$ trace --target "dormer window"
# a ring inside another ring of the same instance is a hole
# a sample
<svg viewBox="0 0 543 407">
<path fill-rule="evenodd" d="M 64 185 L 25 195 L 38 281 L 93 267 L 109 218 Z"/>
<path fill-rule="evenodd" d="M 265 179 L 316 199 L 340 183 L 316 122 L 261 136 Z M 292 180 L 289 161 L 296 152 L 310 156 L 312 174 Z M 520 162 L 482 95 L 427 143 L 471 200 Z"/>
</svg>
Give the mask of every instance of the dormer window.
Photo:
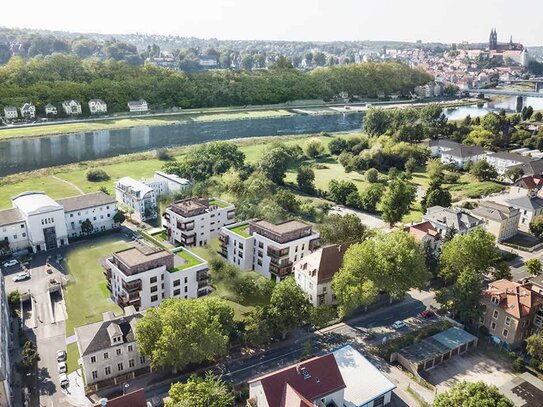
<svg viewBox="0 0 543 407">
<path fill-rule="evenodd" d="M 500 302 L 499 297 L 495 297 L 495 296 L 491 298 L 491 302 L 495 305 L 499 305 Z"/>
</svg>

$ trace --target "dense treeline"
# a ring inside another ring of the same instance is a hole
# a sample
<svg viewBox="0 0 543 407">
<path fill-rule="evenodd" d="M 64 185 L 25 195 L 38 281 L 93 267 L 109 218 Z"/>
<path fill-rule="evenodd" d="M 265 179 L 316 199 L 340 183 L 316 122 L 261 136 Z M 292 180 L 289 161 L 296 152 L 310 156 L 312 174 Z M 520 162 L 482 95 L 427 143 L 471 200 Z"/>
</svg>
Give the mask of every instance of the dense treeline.
<svg viewBox="0 0 543 407">
<path fill-rule="evenodd" d="M 376 97 L 378 92 L 400 92 L 406 94 L 416 86 L 429 81 L 428 75 L 399 63 L 377 63 L 355 64 L 316 69 L 308 73 L 302 73 L 292 69 L 275 69 L 252 72 L 246 71 L 211 71 L 188 74 L 148 65 L 134 66 L 124 62 L 111 61 L 101 62 L 90 59 L 83 60 L 74 56 L 55 54 L 50 56 L 30 59 L 13 58 L 4 66 L 0 67 L 0 108 L 6 105 L 20 105 L 30 99 L 36 106 L 40 114 L 47 103 L 57 104 L 66 99 L 74 99 L 84 102 L 92 98 L 100 98 L 106 101 L 109 111 L 126 111 L 126 102 L 144 97 L 153 108 L 166 108 L 176 106 L 183 108 L 269 104 L 305 99 L 329 99 L 342 92 L 365 97 Z"/>
</svg>

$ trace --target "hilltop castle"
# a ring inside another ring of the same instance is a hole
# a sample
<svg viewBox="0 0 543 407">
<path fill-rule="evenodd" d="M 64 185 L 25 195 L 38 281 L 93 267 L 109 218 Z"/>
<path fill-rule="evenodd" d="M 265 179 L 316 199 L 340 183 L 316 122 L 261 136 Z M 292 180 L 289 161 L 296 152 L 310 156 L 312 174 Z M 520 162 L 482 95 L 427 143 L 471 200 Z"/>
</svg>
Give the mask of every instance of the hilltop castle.
<svg viewBox="0 0 543 407">
<path fill-rule="evenodd" d="M 522 44 L 518 43 L 513 43 L 512 36 L 510 37 L 510 41 L 507 43 L 498 43 L 497 33 L 496 29 L 492 29 L 490 34 L 489 41 L 489 50 L 492 51 L 502 52 L 505 51 L 521 51 L 525 48 Z"/>
</svg>

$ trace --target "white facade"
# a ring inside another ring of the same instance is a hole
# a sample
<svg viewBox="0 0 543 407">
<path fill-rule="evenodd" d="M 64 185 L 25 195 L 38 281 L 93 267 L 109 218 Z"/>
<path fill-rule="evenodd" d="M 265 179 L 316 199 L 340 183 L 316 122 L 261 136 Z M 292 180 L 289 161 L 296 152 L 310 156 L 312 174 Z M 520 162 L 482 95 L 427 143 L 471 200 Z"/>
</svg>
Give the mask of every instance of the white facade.
<svg viewBox="0 0 543 407">
<path fill-rule="evenodd" d="M 88 103 L 89 109 L 91 114 L 96 114 L 107 113 L 107 105 L 103 100 L 99 99 L 90 99 Z"/>
<path fill-rule="evenodd" d="M 9 351 L 11 339 L 10 320 L 10 314 L 4 282 L 4 277 L 2 273 L 0 273 L 0 407 L 12 407 L 12 399 L 11 384 L 12 380 L 11 369 L 11 363 L 9 355 Z"/>
<path fill-rule="evenodd" d="M 57 107 L 51 104 L 47 104 L 45 107 L 45 114 L 48 115 L 56 115 L 58 114 Z"/>
<path fill-rule="evenodd" d="M 233 223 L 235 218 L 235 206 L 225 201 L 215 198 L 191 198 L 175 202 L 166 209 L 163 218 L 163 225 L 166 229 L 168 234 L 170 243 L 175 245 L 192 246 L 203 246 L 209 243 L 211 239 L 218 237 L 222 227 Z"/>
<path fill-rule="evenodd" d="M 168 174 L 161 171 L 155 171 L 154 177 L 150 179 L 143 179 L 142 182 L 150 187 L 154 190 L 157 197 L 168 195 L 170 195 L 181 192 L 190 188 L 192 184 L 188 179 L 184 179 L 174 174 Z"/>
<path fill-rule="evenodd" d="M 507 170 L 509 168 L 513 166 L 522 164 L 530 161 L 530 157 L 525 157 L 521 155 L 513 153 L 494 153 L 486 155 L 486 160 L 490 165 L 494 167 L 498 174 L 503 175 Z"/>
<path fill-rule="evenodd" d="M 67 100 L 62 102 L 62 107 L 66 115 L 80 115 L 82 112 L 81 104 L 77 101 L 73 100 Z"/>
<path fill-rule="evenodd" d="M 141 99 L 137 101 L 132 101 L 128 102 L 128 107 L 130 112 L 145 112 L 149 111 L 149 108 L 147 102 L 143 99 Z"/>
<path fill-rule="evenodd" d="M 4 108 L 4 118 L 10 120 L 19 118 L 18 117 L 18 112 L 16 107 L 11 106 L 7 106 L 5 107 Z"/>
<path fill-rule="evenodd" d="M 140 221 L 144 221 L 150 219 L 155 219 L 157 216 L 157 207 L 155 190 L 141 182 L 128 177 L 123 177 L 115 184 L 116 196 L 117 202 L 121 203 L 134 213 L 135 217 Z"/>
<path fill-rule="evenodd" d="M 104 264 L 109 281 L 108 286 L 113 300 L 122 306 L 134 306 L 138 311 L 157 306 L 166 298 L 198 298 L 208 294 L 208 263 L 198 256 L 184 248 L 180 248 L 171 252 L 142 245 L 114 253 L 112 257 L 105 259 Z M 188 258 L 196 265 L 186 267 Z"/>
<path fill-rule="evenodd" d="M 22 118 L 31 119 L 35 118 L 35 114 L 36 110 L 34 105 L 31 103 L 24 103 L 20 110 Z"/>
<path fill-rule="evenodd" d="M 332 287 L 332 280 L 327 280 L 329 281 L 319 283 L 316 276 L 312 274 L 298 265 L 304 261 L 302 260 L 294 265 L 294 274 L 296 283 L 304 293 L 306 293 L 312 306 L 317 307 L 323 305 L 331 305 L 336 303 L 336 299 Z"/>
<path fill-rule="evenodd" d="M 319 234 L 313 232 L 310 225 L 294 220 L 275 225 L 261 220 L 243 222 L 222 228 L 220 237 L 221 243 L 221 255 L 230 263 L 245 271 L 253 270 L 267 278 L 272 278 L 278 280 L 282 279 L 292 273 L 293 263 L 312 252 L 318 243 Z"/>
</svg>

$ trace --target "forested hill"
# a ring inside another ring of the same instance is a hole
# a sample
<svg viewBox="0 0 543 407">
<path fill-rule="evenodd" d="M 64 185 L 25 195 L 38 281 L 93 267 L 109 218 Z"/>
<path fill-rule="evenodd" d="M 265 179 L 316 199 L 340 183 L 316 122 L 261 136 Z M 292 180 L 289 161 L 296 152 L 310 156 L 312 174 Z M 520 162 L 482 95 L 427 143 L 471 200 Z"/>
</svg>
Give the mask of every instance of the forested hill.
<svg viewBox="0 0 543 407">
<path fill-rule="evenodd" d="M 0 109 L 7 105 L 19 106 L 28 101 L 34 102 L 40 114 L 47 103 L 58 104 L 67 99 L 77 99 L 84 105 L 90 98 L 101 98 L 107 103 L 109 112 L 127 111 L 127 101 L 143 98 L 154 108 L 166 108 L 176 106 L 183 108 L 269 104 L 305 99 L 330 99 L 341 92 L 364 97 L 376 97 L 379 92 L 408 94 L 414 87 L 432 80 L 427 74 L 396 62 L 352 64 L 321 68 L 305 73 L 289 68 L 254 71 L 209 71 L 190 74 L 149 65 L 133 66 L 125 62 L 106 61 L 102 62 L 90 59 L 82 60 L 74 56 L 55 54 L 50 56 L 25 60 L 17 57 L 11 58 L 8 64 L 0 67 Z"/>
</svg>

